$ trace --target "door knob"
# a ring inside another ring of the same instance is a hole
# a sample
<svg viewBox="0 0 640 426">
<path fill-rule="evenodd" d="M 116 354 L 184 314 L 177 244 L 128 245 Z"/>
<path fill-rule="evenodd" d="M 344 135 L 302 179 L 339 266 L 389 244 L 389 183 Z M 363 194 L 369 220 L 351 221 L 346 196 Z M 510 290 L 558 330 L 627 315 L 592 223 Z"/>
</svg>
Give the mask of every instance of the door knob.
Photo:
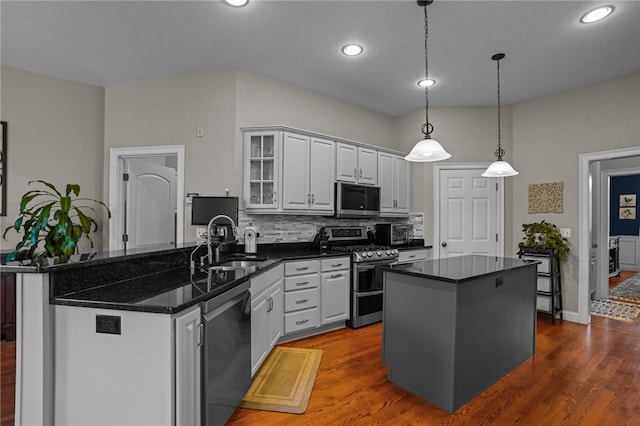
<svg viewBox="0 0 640 426">
<path fill-rule="evenodd" d="M 445 241 L 446 242 L 442 242 L 441 246 L 442 244 L 442 247 L 446 247 L 447 246 L 447 242 Z"/>
</svg>

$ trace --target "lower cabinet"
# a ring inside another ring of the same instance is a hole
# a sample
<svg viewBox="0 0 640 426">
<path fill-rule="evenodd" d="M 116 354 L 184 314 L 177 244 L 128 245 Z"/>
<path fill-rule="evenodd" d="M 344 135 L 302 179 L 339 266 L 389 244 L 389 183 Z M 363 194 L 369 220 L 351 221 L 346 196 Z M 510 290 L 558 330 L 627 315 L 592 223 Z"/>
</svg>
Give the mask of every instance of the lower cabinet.
<svg viewBox="0 0 640 426">
<path fill-rule="evenodd" d="M 280 265 L 252 279 L 251 284 L 251 373 L 252 377 L 283 334 L 283 314 L 284 310 L 282 285 L 283 281 L 283 267 Z"/>
<path fill-rule="evenodd" d="M 284 330 L 285 334 L 288 334 L 311 328 L 319 327 L 320 322 L 319 311 L 318 273 L 319 269 L 318 260 L 314 259 L 312 260 L 307 260 L 287 262 L 285 266 L 285 299 Z"/>
<path fill-rule="evenodd" d="M 156 425 L 200 425 L 200 374 L 201 368 L 200 349 L 200 328 L 201 318 L 199 305 L 174 315 L 132 311 L 55 305 L 54 313 L 55 341 L 53 366 L 55 381 L 52 391 L 54 396 L 53 423 L 58 425 L 102 423 L 112 425 L 151 424 Z M 111 324 L 120 323 L 120 333 L 96 331 L 97 324 Z"/>
<path fill-rule="evenodd" d="M 321 260 L 321 324 L 324 325 L 332 322 L 346 320 L 350 318 L 349 302 L 350 278 L 350 263 L 349 258 L 333 258 Z"/>
<path fill-rule="evenodd" d="M 397 264 L 406 264 L 415 262 L 419 262 L 427 260 L 428 255 L 427 253 L 427 249 L 423 248 L 417 248 L 413 249 L 408 249 L 400 250 L 398 259 Z"/>
</svg>

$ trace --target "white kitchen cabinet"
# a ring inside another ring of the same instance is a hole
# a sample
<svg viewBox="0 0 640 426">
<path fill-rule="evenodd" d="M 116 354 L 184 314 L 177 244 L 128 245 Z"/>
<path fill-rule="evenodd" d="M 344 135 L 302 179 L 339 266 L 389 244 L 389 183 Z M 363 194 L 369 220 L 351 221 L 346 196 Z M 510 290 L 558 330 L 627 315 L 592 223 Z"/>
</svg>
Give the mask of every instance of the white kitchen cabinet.
<svg viewBox="0 0 640 426">
<path fill-rule="evenodd" d="M 252 377 L 266 358 L 283 333 L 283 270 L 282 266 L 277 266 L 256 277 L 251 280 L 251 353 L 251 371 Z"/>
<path fill-rule="evenodd" d="M 55 337 L 54 354 L 54 425 L 95 424 L 98 418 L 102 424 L 117 425 L 150 424 L 171 426 L 177 424 L 200 425 L 200 417 L 200 310 L 199 305 L 175 315 L 144 312 L 55 305 L 54 316 Z M 99 321 L 120 321 L 120 334 L 98 332 L 96 328 Z"/>
<path fill-rule="evenodd" d="M 335 143 L 331 141 L 284 131 L 282 149 L 282 209 L 286 211 L 296 211 L 302 213 L 327 213 L 332 214 L 334 209 L 334 187 L 333 180 L 335 168 Z"/>
<path fill-rule="evenodd" d="M 366 148 L 340 142 L 336 144 L 336 180 L 369 185 L 376 185 L 378 182 L 378 152 L 374 149 Z"/>
<path fill-rule="evenodd" d="M 423 248 L 416 248 L 414 249 L 400 250 L 397 262 L 399 264 L 404 264 L 423 261 L 427 260 L 428 255 L 427 253 L 427 249 Z"/>
<path fill-rule="evenodd" d="M 246 210 L 267 211 L 279 210 L 279 187 L 280 167 L 279 163 L 280 131 L 256 131 L 244 133 L 244 201 Z"/>
<path fill-rule="evenodd" d="M 202 336 L 201 332 L 202 320 L 200 307 L 196 307 L 184 313 L 177 315 L 175 319 L 175 337 L 176 341 L 175 376 L 176 425 L 199 425 L 201 421 L 201 354 Z"/>
<path fill-rule="evenodd" d="M 321 325 L 339 321 L 347 321 L 350 317 L 349 301 L 350 291 L 350 260 L 347 256 L 343 258 L 338 258 L 322 259 L 321 264 Z"/>
<path fill-rule="evenodd" d="M 408 216 L 409 212 L 409 190 L 410 186 L 409 177 L 408 162 L 402 157 L 390 153 L 378 152 L 378 183 L 380 187 L 380 210 L 381 216 Z"/>
<path fill-rule="evenodd" d="M 285 288 L 284 331 L 285 335 L 307 329 L 315 328 L 320 325 L 319 312 L 320 296 L 319 298 L 318 279 L 318 275 L 319 263 L 317 259 L 307 260 L 288 262 L 285 265 Z"/>
</svg>

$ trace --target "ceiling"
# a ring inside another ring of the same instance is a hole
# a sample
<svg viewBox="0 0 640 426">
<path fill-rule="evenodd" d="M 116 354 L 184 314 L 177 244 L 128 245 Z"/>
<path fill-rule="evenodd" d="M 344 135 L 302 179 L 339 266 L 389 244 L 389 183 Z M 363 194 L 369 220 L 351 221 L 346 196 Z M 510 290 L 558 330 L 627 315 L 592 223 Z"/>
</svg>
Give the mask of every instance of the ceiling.
<svg viewBox="0 0 640 426">
<path fill-rule="evenodd" d="M 234 8 L 217 1 L 1 1 L 0 53 L 3 65 L 102 86 L 145 79 L 212 70 L 241 69 L 279 80 L 395 117 L 424 107 L 424 91 L 415 85 L 424 75 L 424 11 L 411 0 L 375 1 L 286 1 L 252 0 L 247 7 Z M 640 70 L 640 1 L 470 1 L 436 0 L 429 8 L 429 75 L 438 82 L 429 92 L 430 106 L 479 106 L 496 104 L 496 64 L 490 56 L 501 51 L 507 55 L 501 62 L 501 101 L 508 105 L 605 80 Z M 583 13 L 601 4 L 614 4 L 615 13 L 599 23 L 584 25 L 577 21 Z M 339 49 L 349 41 L 364 45 L 364 53 L 357 57 L 345 57 Z"/>
</svg>

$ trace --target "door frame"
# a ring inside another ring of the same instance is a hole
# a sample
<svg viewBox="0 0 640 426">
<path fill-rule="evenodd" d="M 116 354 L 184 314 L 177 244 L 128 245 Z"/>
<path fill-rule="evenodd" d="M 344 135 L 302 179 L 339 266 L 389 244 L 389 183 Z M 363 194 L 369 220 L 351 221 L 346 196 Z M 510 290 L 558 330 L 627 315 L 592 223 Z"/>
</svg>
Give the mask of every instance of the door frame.
<svg viewBox="0 0 640 426">
<path fill-rule="evenodd" d="M 120 177 L 122 173 L 122 159 L 130 157 L 162 156 L 175 155 L 177 159 L 176 224 L 176 245 L 184 242 L 184 197 L 185 145 L 167 145 L 163 146 L 133 147 L 117 148 L 110 148 L 109 183 L 109 205 L 112 215 L 109 228 L 109 251 L 123 250 L 121 238 L 124 232 L 124 213 L 122 186 Z"/>
<path fill-rule="evenodd" d="M 491 164 L 487 162 L 473 162 L 469 163 L 436 163 L 433 168 L 434 178 L 434 218 L 433 243 L 435 250 L 433 258 L 440 258 L 440 249 L 441 245 L 440 230 L 440 212 L 441 208 L 440 203 L 440 172 L 443 170 L 485 170 Z M 496 178 L 498 186 L 497 191 L 497 214 L 496 218 L 499 237 L 497 248 L 497 255 L 503 258 L 504 254 L 505 222 L 504 217 L 504 178 Z"/>
<path fill-rule="evenodd" d="M 615 150 L 581 154 L 579 156 L 579 241 L 578 264 L 578 323 L 589 324 L 591 319 L 590 308 L 589 263 L 590 259 L 591 235 L 590 223 L 594 207 L 592 201 L 592 179 L 600 179 L 600 176 L 591 176 L 590 169 L 591 164 L 597 161 L 625 158 L 635 156 L 640 156 L 640 146 Z M 599 247 L 596 261 L 599 265 L 602 261 L 602 254 L 604 247 Z M 600 229 L 600 235 L 598 236 L 599 246 L 606 240 L 603 236 L 604 230 Z M 600 203 L 604 196 L 601 189 Z M 600 175 L 604 172 L 600 171 Z"/>
</svg>

